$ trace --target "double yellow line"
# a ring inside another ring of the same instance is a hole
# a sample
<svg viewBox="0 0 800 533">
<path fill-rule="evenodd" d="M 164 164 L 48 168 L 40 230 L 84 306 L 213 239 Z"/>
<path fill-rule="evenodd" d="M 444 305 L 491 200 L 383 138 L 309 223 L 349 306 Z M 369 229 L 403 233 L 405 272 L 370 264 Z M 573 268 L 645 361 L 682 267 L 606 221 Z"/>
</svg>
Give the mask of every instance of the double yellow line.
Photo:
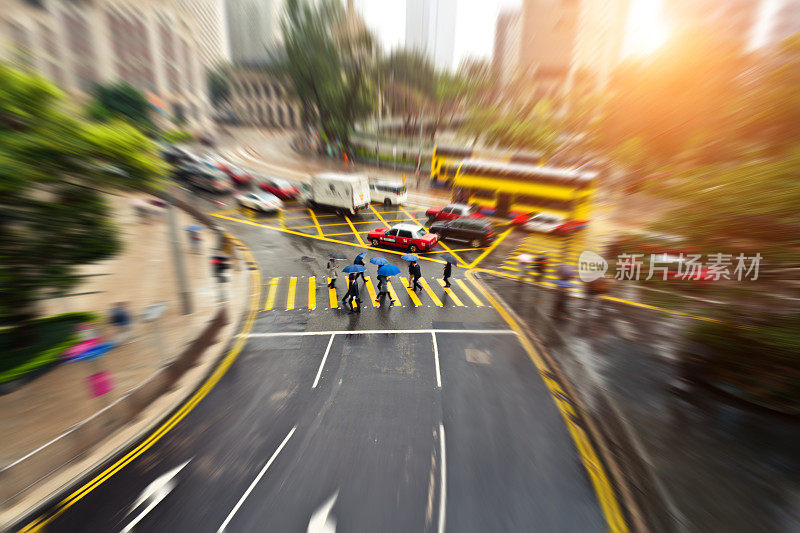
<svg viewBox="0 0 800 533">
<path fill-rule="evenodd" d="M 232 365 L 247 340 L 247 334 L 251 331 L 257 313 L 261 292 L 260 273 L 258 268 L 251 271 L 251 283 L 254 289 L 250 303 L 250 308 L 241 332 L 231 349 L 212 374 L 181 408 L 176 412 L 154 432 L 141 443 L 113 464 L 47 511 L 21 529 L 20 532 L 29 532 L 40 531 L 47 525 L 88 494 L 150 448 L 188 414 L 208 393 L 217 383 Z M 247 260 L 255 263 L 255 259 L 249 250 L 237 239 L 231 237 L 233 241 L 241 246 Z"/>
</svg>

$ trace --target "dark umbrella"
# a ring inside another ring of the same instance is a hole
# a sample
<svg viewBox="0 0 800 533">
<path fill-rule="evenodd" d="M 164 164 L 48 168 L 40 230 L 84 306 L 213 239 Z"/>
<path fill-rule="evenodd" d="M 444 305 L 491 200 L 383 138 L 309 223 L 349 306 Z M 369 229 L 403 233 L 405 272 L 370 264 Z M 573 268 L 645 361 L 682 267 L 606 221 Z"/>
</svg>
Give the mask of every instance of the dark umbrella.
<svg viewBox="0 0 800 533">
<path fill-rule="evenodd" d="M 156 207 L 162 208 L 166 207 L 166 203 L 163 201 L 159 199 L 151 199 L 150 198 L 149 203 Z"/>
<path fill-rule="evenodd" d="M 554 282 L 557 286 L 564 288 L 572 288 L 573 284 L 568 281 L 559 279 Z"/>
<path fill-rule="evenodd" d="M 559 277 L 563 280 L 569 280 L 575 277 L 576 273 L 575 268 L 570 265 L 566 264 L 560 264 L 557 268 L 557 273 Z"/>
<path fill-rule="evenodd" d="M 359 261 L 363 263 L 363 261 L 367 253 L 368 252 L 363 252 L 359 254 L 358 254 L 355 259 L 354 262 L 358 262 Z"/>
<path fill-rule="evenodd" d="M 344 273 L 358 273 L 366 271 L 366 267 L 364 265 L 352 264 L 353 265 L 349 265 L 342 269 L 343 274 Z"/>
<path fill-rule="evenodd" d="M 391 264 L 387 264 L 382 266 L 378 269 L 378 275 L 389 277 L 390 276 L 396 275 L 400 273 L 400 269 L 396 266 Z"/>
<path fill-rule="evenodd" d="M 370 263 L 378 266 L 382 266 L 388 264 L 388 260 L 382 257 L 377 256 L 372 258 L 369 261 Z"/>
<path fill-rule="evenodd" d="M 449 263 L 456 264 L 459 262 L 457 258 L 454 255 L 447 253 L 440 256 L 438 257 L 441 259 L 448 262 Z"/>
<path fill-rule="evenodd" d="M 185 229 L 188 231 L 193 232 L 198 232 L 204 230 L 203 226 L 195 224 L 191 225 L 187 225 Z"/>
<path fill-rule="evenodd" d="M 341 253 L 337 252 L 329 254 L 329 258 L 339 260 L 345 260 L 346 258 L 346 256 Z"/>
<path fill-rule="evenodd" d="M 416 255 L 412 254 L 405 254 L 401 256 L 401 259 L 407 261 L 418 261 L 418 257 Z"/>
</svg>

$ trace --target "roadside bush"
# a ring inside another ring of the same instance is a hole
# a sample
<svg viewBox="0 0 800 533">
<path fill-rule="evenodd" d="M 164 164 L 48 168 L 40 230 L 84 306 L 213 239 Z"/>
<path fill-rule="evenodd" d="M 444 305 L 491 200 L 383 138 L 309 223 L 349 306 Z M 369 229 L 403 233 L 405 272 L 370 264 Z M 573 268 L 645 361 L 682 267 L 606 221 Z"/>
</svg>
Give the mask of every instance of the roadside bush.
<svg viewBox="0 0 800 533">
<path fill-rule="evenodd" d="M 195 137 L 189 132 L 185 130 L 179 129 L 172 130 L 166 131 L 162 135 L 164 142 L 171 144 L 176 144 L 188 142 L 192 141 Z"/>
</svg>

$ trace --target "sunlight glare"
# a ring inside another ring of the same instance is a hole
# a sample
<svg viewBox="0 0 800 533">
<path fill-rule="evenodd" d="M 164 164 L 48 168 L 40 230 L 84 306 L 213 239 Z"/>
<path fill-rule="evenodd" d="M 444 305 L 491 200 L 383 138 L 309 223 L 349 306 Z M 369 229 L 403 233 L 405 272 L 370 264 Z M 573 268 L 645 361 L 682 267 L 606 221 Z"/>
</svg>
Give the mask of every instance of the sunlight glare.
<svg viewBox="0 0 800 533">
<path fill-rule="evenodd" d="M 666 40 L 668 31 L 662 12 L 663 0 L 633 0 L 629 12 L 625 44 L 625 55 L 647 55 L 659 48 Z"/>
</svg>

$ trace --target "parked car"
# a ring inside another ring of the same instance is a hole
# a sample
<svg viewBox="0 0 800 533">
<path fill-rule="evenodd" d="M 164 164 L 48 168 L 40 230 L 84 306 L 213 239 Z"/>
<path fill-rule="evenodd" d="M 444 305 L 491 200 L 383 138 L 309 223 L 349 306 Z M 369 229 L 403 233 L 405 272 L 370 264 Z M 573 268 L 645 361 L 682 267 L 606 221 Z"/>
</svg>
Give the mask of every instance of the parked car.
<svg viewBox="0 0 800 533">
<path fill-rule="evenodd" d="M 234 196 L 236 202 L 240 206 L 264 213 L 276 212 L 284 207 L 280 199 L 273 195 L 264 193 L 260 194 L 252 193 L 239 193 Z"/>
<path fill-rule="evenodd" d="M 394 225 L 390 228 L 378 228 L 369 232 L 368 239 L 373 246 L 378 246 L 382 244 L 389 246 L 404 248 L 411 252 L 424 251 L 430 250 L 435 246 L 439 239 L 438 235 L 431 233 L 427 233 L 422 226 L 402 223 Z"/>
<path fill-rule="evenodd" d="M 490 223 L 484 220 L 464 217 L 449 221 L 438 221 L 433 223 L 430 227 L 430 231 L 437 234 L 441 240 L 451 240 L 460 241 L 468 243 L 475 248 L 482 246 L 487 246 L 493 242 L 495 238 L 495 233 Z"/>
<path fill-rule="evenodd" d="M 400 182 L 394 182 L 377 180 L 370 182 L 369 186 L 370 190 L 370 201 L 375 202 L 382 203 L 387 206 L 404 204 L 407 199 L 407 190 L 405 185 Z"/>
<path fill-rule="evenodd" d="M 479 212 L 477 207 L 464 204 L 453 203 L 441 208 L 430 208 L 425 212 L 429 220 L 453 220 L 462 217 L 481 218 L 484 216 Z"/>
<path fill-rule="evenodd" d="M 191 186 L 215 193 L 227 193 L 231 191 L 232 187 L 225 174 L 218 170 L 211 169 L 199 164 L 193 164 L 191 165 L 183 165 L 180 170 L 182 178 Z"/>
<path fill-rule="evenodd" d="M 275 196 L 283 200 L 288 200 L 297 198 L 299 196 L 299 192 L 298 188 L 285 179 L 276 178 L 261 176 L 257 176 L 256 181 L 259 187 L 266 192 Z"/>
<path fill-rule="evenodd" d="M 221 170 L 226 173 L 234 185 L 238 187 L 250 185 L 253 181 L 253 178 L 250 173 L 245 170 L 228 163 L 227 165 L 224 165 L 225 168 L 220 167 Z"/>
<path fill-rule="evenodd" d="M 545 213 L 540 213 L 534 215 L 521 225 L 525 231 L 559 235 L 568 235 L 583 228 L 587 225 L 587 221 L 582 221 L 566 219 L 557 215 Z"/>
</svg>

